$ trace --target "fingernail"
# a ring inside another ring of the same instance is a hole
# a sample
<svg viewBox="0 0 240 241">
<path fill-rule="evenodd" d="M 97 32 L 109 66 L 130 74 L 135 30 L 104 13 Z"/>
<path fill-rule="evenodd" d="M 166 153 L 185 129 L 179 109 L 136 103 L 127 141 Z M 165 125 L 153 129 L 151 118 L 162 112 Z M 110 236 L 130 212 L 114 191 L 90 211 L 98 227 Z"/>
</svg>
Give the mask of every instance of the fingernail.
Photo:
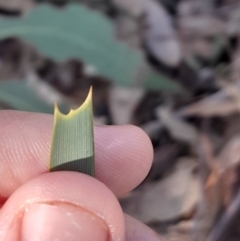
<svg viewBox="0 0 240 241">
<path fill-rule="evenodd" d="M 102 241 L 108 241 L 109 234 L 108 229 L 106 225 L 100 218 L 93 214 L 81 208 L 76 207 L 68 204 L 55 205 L 43 204 L 32 204 L 29 208 L 25 213 L 23 217 L 22 228 L 22 241 L 51 241 L 55 240 L 60 241 L 80 241 L 78 240 L 91 241 L 95 240 Z"/>
</svg>

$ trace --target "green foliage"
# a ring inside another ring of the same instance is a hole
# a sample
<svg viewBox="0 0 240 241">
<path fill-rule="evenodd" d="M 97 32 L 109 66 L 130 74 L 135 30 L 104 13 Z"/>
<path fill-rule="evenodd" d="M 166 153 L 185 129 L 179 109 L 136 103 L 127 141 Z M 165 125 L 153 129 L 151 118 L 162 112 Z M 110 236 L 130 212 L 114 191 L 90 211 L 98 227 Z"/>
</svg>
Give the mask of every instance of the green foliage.
<svg viewBox="0 0 240 241">
<path fill-rule="evenodd" d="M 134 83 L 139 73 L 146 64 L 144 58 L 140 52 L 130 49 L 123 44 L 116 41 L 114 37 L 114 33 L 112 24 L 106 17 L 79 4 L 73 3 L 60 10 L 47 4 L 42 4 L 20 19 L 0 18 L 0 38 L 13 37 L 21 37 L 34 45 L 45 55 L 57 61 L 75 57 L 81 59 L 87 64 L 94 67 L 97 73 L 101 75 L 109 78 L 121 85 L 130 85 Z M 178 88 L 175 84 L 159 76 L 158 88 L 174 89 Z M 142 81 L 146 86 L 152 88 L 157 86 L 148 80 L 153 73 L 149 69 L 144 75 L 144 80 Z"/>
<path fill-rule="evenodd" d="M 141 59 L 140 55 L 127 48 L 121 44 L 117 44 L 112 37 L 112 26 L 108 20 L 95 12 L 92 12 L 84 7 L 77 4 L 71 4 L 63 10 L 58 10 L 48 5 L 44 4 L 32 11 L 22 19 L 1 19 L 0 24 L 1 31 L 0 36 L 2 38 L 13 36 L 18 36 L 23 38 L 34 44 L 45 55 L 56 60 L 64 60 L 73 57 L 78 57 L 90 65 L 94 66 L 99 73 L 117 81 L 129 83 L 136 69 L 141 63 Z"/>
<path fill-rule="evenodd" d="M 44 113 L 48 113 L 52 114 L 53 112 L 53 106 L 50 104 L 48 104 L 39 97 L 36 94 L 28 85 L 25 80 L 16 80 L 12 81 L 8 81 L 0 82 L 0 101 L 7 104 L 14 109 L 16 109 L 24 111 L 37 112 Z M 67 112 L 69 108 L 67 105 L 60 105 L 61 110 L 65 112 Z"/>
<path fill-rule="evenodd" d="M 15 109 L 19 109 L 24 111 L 39 112 L 49 113 L 53 113 L 53 108 L 52 106 L 45 103 L 44 101 L 37 97 L 35 93 L 27 86 L 26 82 L 20 81 L 11 81 L 9 82 L 1 82 L 0 85 L 0 101 L 6 103 L 10 106 Z"/>
</svg>

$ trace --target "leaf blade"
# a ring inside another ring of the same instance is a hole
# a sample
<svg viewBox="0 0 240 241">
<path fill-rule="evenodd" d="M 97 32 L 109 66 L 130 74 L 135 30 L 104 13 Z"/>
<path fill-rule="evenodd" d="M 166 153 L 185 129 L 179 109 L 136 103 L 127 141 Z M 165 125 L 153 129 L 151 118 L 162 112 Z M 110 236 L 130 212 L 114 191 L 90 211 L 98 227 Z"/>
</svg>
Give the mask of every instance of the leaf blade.
<svg viewBox="0 0 240 241">
<path fill-rule="evenodd" d="M 0 39 L 15 36 L 20 37 L 33 44 L 46 56 L 57 61 L 62 61 L 71 58 L 76 58 L 81 60 L 92 67 L 96 73 L 114 81 L 119 85 L 131 86 L 138 78 L 139 72 L 146 63 L 143 53 L 137 50 L 131 49 L 116 40 L 113 35 L 114 31 L 114 27 L 110 20 L 95 11 L 89 10 L 85 6 L 75 3 L 70 3 L 63 10 L 59 10 L 47 4 L 42 4 L 31 11 L 21 19 L 10 19 L 0 18 Z M 158 82 L 153 83 L 160 89 L 171 89 L 174 84 L 170 82 L 168 84 L 167 80 L 159 75 Z M 151 87 L 152 78 L 147 72 L 144 77 Z"/>
<path fill-rule="evenodd" d="M 76 110 L 71 110 L 69 114 L 65 115 L 61 113 L 55 104 L 54 119 L 54 128 L 53 132 L 51 152 L 50 157 L 50 171 L 59 171 L 64 170 L 73 171 L 77 171 L 94 176 L 94 153 L 93 130 L 93 122 L 92 99 L 92 89 L 90 89 L 88 96 L 83 104 Z"/>
<path fill-rule="evenodd" d="M 20 19 L 8 19 L 0 18 L 0 26 L 1 30 L 0 39 L 12 36 L 16 36 L 21 37 L 33 44 L 45 55 L 58 61 L 65 60 L 69 58 L 79 58 L 88 64 L 94 66 L 97 72 L 102 75 L 124 84 L 130 83 L 135 73 L 136 68 L 141 64 L 143 60 L 140 52 L 132 50 L 122 44 L 117 42 L 113 37 L 113 26 L 107 18 L 96 12 L 92 11 L 81 5 L 73 3 L 66 6 L 62 12 L 47 4 L 43 4 L 36 8 Z"/>
<path fill-rule="evenodd" d="M 27 83 L 22 80 L 15 80 L 11 81 L 4 81 L 0 82 L 0 101 L 4 102 L 10 106 L 14 109 L 18 109 L 23 111 L 48 113 L 52 114 L 53 110 L 52 106 L 46 103 L 40 98 L 28 87 Z"/>
</svg>

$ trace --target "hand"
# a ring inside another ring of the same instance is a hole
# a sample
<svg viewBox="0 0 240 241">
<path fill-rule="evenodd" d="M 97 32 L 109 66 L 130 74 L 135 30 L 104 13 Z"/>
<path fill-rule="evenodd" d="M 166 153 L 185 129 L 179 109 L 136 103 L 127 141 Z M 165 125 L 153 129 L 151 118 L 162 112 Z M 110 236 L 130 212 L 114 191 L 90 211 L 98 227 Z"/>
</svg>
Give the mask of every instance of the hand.
<svg viewBox="0 0 240 241">
<path fill-rule="evenodd" d="M 142 181 L 150 169 L 153 153 L 150 141 L 144 132 L 134 126 L 123 126 L 95 127 L 96 178 L 74 172 L 60 172 L 48 173 L 53 117 L 49 115 L 19 112 L 15 111 L 0 111 L 0 203 L 2 207 L 0 211 L 0 241 L 7 241 L 138 241 L 155 241 L 159 240 L 155 234 L 149 228 L 132 218 L 123 214 L 117 199 L 130 191 Z"/>
</svg>

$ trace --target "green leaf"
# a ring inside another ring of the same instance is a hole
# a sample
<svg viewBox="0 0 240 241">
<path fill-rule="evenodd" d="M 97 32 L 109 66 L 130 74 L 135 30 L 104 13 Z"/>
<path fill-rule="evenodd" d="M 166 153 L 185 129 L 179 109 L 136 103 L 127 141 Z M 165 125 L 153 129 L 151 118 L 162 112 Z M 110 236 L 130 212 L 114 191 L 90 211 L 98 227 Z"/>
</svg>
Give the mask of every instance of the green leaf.
<svg viewBox="0 0 240 241">
<path fill-rule="evenodd" d="M 111 23 L 105 17 L 78 4 L 71 4 L 63 10 L 59 10 L 54 8 L 49 5 L 42 4 L 27 15 L 21 19 L 8 19 L 2 18 L 0 22 L 0 29 L 1 27 L 0 37 L 3 38 L 11 36 L 17 36 L 22 37 L 35 45 L 43 54 L 56 60 L 63 60 L 74 57 L 78 57 L 90 65 L 94 66 L 99 73 L 120 82 L 124 82 L 129 83 L 134 75 L 134 71 L 141 63 L 141 59 L 139 54 L 121 44 L 116 43 L 112 36 L 113 30 Z"/>
<path fill-rule="evenodd" d="M 46 113 L 53 114 L 53 106 L 50 104 L 46 102 L 40 97 L 37 96 L 35 91 L 31 88 L 25 80 L 13 80 L 11 81 L 1 81 L 0 84 L 0 101 L 6 104 L 12 108 L 18 110 L 24 111 L 35 112 Z M 67 104 L 61 104 L 60 107 L 66 112 L 69 108 Z"/>
<path fill-rule="evenodd" d="M 172 92 L 176 92 L 177 93 L 183 91 L 182 87 L 177 83 L 173 82 L 173 80 L 164 75 L 161 75 L 155 71 L 153 69 L 149 68 L 147 79 L 144 84 L 145 88 L 152 90 L 161 89 L 167 90 Z"/>
<path fill-rule="evenodd" d="M 121 85 L 130 85 L 135 82 L 139 72 L 146 63 L 141 52 L 129 48 L 125 45 L 117 41 L 114 37 L 114 29 L 110 20 L 99 13 L 88 9 L 82 5 L 74 3 L 70 3 L 66 8 L 60 10 L 47 4 L 42 4 L 22 18 L 18 19 L 0 18 L 0 39 L 13 36 L 17 37 L 21 37 L 33 44 L 45 55 L 58 61 L 64 60 L 75 57 L 82 60 L 87 64 L 95 68 L 96 72 L 101 75 L 111 79 Z M 158 89 L 166 86 L 171 89 L 174 84 L 173 82 L 168 82 L 163 78 L 159 77 Z M 148 75 L 145 76 L 145 81 L 148 86 Z"/>
<path fill-rule="evenodd" d="M 88 96 L 83 104 L 76 110 L 72 110 L 66 115 L 62 114 L 59 110 L 57 106 L 55 106 L 54 119 L 54 127 L 52 141 L 50 163 L 50 171 L 60 171 L 64 170 L 73 171 L 77 171 L 85 173 L 94 176 L 94 154 L 93 131 L 93 122 L 92 99 L 92 90 L 90 90 Z"/>
<path fill-rule="evenodd" d="M 39 112 L 48 113 L 53 113 L 53 108 L 52 106 L 45 103 L 44 101 L 37 97 L 35 92 L 29 88 L 26 82 L 17 80 L 19 81 L 12 81 L 0 82 L 0 101 L 6 103 L 14 109 L 16 109 L 24 111 Z"/>
</svg>

